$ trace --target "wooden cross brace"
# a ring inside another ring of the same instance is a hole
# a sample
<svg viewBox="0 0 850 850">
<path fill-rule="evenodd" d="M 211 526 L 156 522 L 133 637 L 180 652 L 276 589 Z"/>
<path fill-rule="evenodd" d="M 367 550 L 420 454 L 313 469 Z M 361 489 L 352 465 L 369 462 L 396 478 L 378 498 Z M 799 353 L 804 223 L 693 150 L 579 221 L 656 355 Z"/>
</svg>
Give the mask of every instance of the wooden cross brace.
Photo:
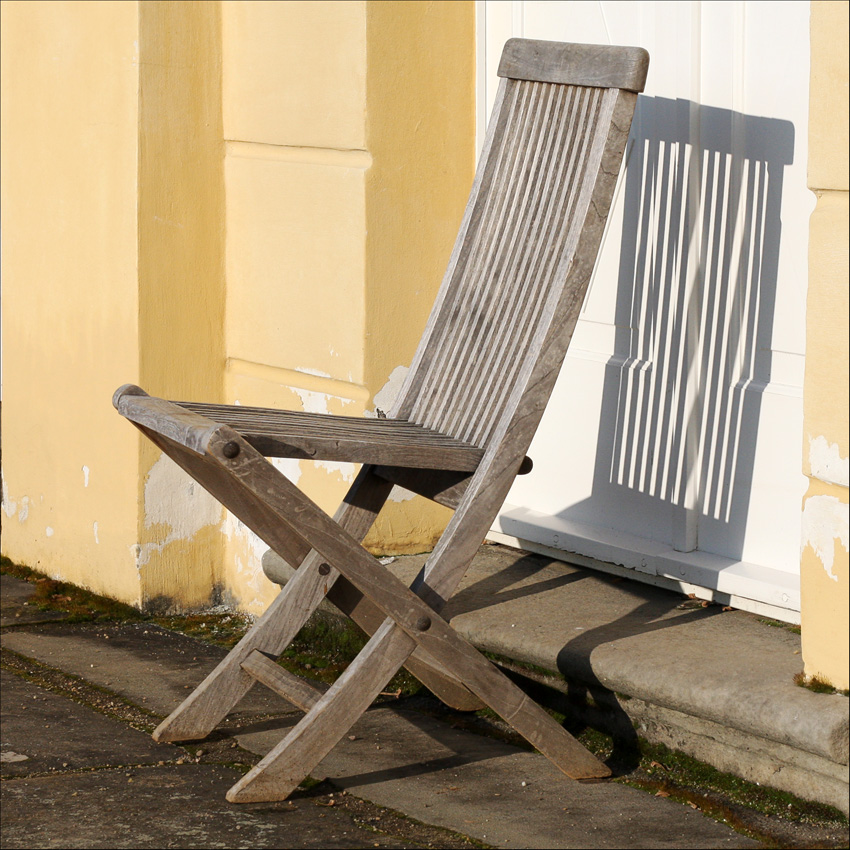
<svg viewBox="0 0 850 850">
<path fill-rule="evenodd" d="M 426 580 L 419 576 L 415 593 L 381 565 L 360 544 L 392 487 L 365 466 L 336 517 L 330 518 L 233 429 L 159 399 L 143 396 L 133 388 L 119 401 L 121 412 L 283 558 L 298 570 L 254 627 L 195 691 L 155 731 L 154 738 L 165 741 L 203 739 L 258 680 L 306 711 L 305 716 L 226 796 L 232 802 L 284 800 L 341 739 L 403 665 L 450 704 L 464 708 L 488 705 L 563 771 L 573 779 L 596 780 L 609 776 L 610 771 L 438 615 L 448 591 L 440 585 L 439 561 Z M 325 692 L 274 663 L 326 594 L 373 636 L 338 680 Z M 175 423 L 169 436 L 163 434 L 162 421 Z"/>
</svg>

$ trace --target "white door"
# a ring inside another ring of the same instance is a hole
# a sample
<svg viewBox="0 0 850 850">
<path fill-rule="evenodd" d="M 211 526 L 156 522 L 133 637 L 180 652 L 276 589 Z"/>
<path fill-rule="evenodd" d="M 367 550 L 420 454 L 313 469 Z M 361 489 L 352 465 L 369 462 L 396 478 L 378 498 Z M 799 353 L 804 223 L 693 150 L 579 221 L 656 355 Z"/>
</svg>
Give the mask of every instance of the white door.
<svg viewBox="0 0 850 850">
<path fill-rule="evenodd" d="M 508 37 L 644 46 L 651 55 L 647 90 L 638 103 L 627 159 L 595 275 L 559 381 L 530 452 L 535 470 L 517 480 L 493 530 L 495 538 L 532 548 L 567 551 L 584 564 L 628 570 L 637 577 L 792 621 L 799 618 L 800 505 L 806 482 L 801 470 L 808 224 L 815 198 L 806 187 L 809 38 L 809 2 L 507 2 L 478 2 L 479 116 L 485 116 L 495 93 L 497 58 Z"/>
</svg>

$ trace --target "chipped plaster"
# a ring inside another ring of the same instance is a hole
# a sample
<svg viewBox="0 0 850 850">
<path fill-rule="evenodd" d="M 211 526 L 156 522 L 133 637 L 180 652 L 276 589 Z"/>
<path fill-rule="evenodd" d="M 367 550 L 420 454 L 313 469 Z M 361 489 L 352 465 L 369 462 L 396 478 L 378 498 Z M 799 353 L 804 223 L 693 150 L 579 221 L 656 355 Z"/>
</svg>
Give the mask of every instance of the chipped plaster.
<svg viewBox="0 0 850 850">
<path fill-rule="evenodd" d="M 148 474 L 145 485 L 144 500 L 144 526 L 149 529 L 158 524 L 162 524 L 168 529 L 167 533 L 156 542 L 147 542 L 141 545 L 138 557 L 138 566 L 144 566 L 155 552 L 159 552 L 172 542 L 190 540 L 206 526 L 219 526 L 221 522 L 221 508 L 219 503 L 165 455 L 161 455 Z M 98 533 L 95 525 L 95 538 Z"/>
<path fill-rule="evenodd" d="M 809 460 L 812 477 L 828 483 L 846 487 L 850 484 L 850 457 L 841 457 L 840 450 L 838 443 L 830 443 L 823 435 L 815 438 L 809 437 Z"/>
<path fill-rule="evenodd" d="M 239 578 L 238 585 L 242 598 L 239 606 L 242 610 L 255 614 L 261 614 L 269 602 L 268 595 L 270 583 L 262 569 L 262 557 L 268 549 L 267 544 L 235 516 L 227 511 L 223 525 L 223 529 L 231 555 L 231 560 L 235 574 Z"/>
<path fill-rule="evenodd" d="M 801 552 L 807 546 L 811 546 L 830 579 L 837 582 L 839 577 L 833 572 L 835 554 L 835 542 L 837 538 L 846 551 L 850 548 L 850 534 L 847 529 L 850 524 L 850 505 L 841 502 L 837 497 L 828 495 L 816 495 L 807 499 L 804 506 L 802 520 L 802 539 Z"/>
<path fill-rule="evenodd" d="M 385 413 L 392 408 L 399 393 L 404 383 L 409 368 L 405 366 L 397 366 L 393 370 L 385 384 L 374 396 L 374 411 L 367 411 L 365 415 L 373 417 L 377 415 L 377 409 Z"/>
<path fill-rule="evenodd" d="M 296 367 L 294 371 L 305 374 L 311 375 L 316 377 L 325 378 L 331 379 L 331 374 L 327 372 L 320 370 L 310 368 L 306 367 Z"/>
<path fill-rule="evenodd" d="M 394 485 L 388 498 L 393 502 L 402 502 L 409 501 L 415 498 L 415 494 L 408 490 L 397 485 Z"/>
<path fill-rule="evenodd" d="M 357 469 L 357 465 L 350 462 L 328 461 L 319 460 L 313 462 L 317 468 L 321 468 L 330 474 L 337 474 L 342 481 L 349 484 L 353 482 L 355 478 Z"/>
<path fill-rule="evenodd" d="M 10 520 L 17 512 L 17 503 L 9 498 L 8 487 L 4 477 L 0 478 L 2 490 L 2 510 Z"/>
<path fill-rule="evenodd" d="M 269 458 L 269 460 L 276 469 L 280 472 L 293 484 L 297 485 L 301 477 L 302 472 L 300 460 L 295 458 Z"/>
<path fill-rule="evenodd" d="M 301 402 L 303 411 L 308 413 L 329 414 L 328 405 L 329 397 L 326 393 L 294 387 L 290 388 L 297 394 Z"/>
</svg>

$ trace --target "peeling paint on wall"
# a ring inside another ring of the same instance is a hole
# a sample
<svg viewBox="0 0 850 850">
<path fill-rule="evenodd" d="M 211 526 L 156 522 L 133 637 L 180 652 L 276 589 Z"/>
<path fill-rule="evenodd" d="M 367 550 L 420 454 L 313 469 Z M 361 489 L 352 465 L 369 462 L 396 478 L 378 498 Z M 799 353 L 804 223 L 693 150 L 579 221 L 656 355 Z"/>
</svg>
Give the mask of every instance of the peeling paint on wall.
<svg viewBox="0 0 850 850">
<path fill-rule="evenodd" d="M 161 455 L 148 474 L 145 486 L 144 503 L 144 520 L 146 529 L 160 523 L 169 529 L 165 537 L 156 542 L 145 543 L 141 546 L 138 558 L 139 567 L 145 565 L 154 553 L 160 551 L 169 544 L 178 540 L 189 541 L 206 526 L 219 526 L 221 522 L 221 508 L 219 503 L 165 455 Z"/>
<path fill-rule="evenodd" d="M 394 485 L 388 498 L 393 502 L 403 502 L 411 500 L 415 498 L 415 494 L 408 490 L 397 485 Z"/>
<path fill-rule="evenodd" d="M 297 395 L 300 401 L 303 411 L 309 413 L 314 413 L 326 415 L 331 413 L 330 406 L 332 400 L 335 407 L 346 407 L 357 404 L 356 400 L 335 395 L 319 391 L 300 388 L 292 386 L 287 388 Z M 338 409 L 334 412 L 339 413 Z"/>
<path fill-rule="evenodd" d="M 94 520 L 93 525 L 93 529 L 94 539 L 96 544 L 99 544 L 98 529 L 98 522 Z"/>
<path fill-rule="evenodd" d="M 84 487 L 88 488 L 89 482 L 89 478 L 90 470 L 88 466 L 84 465 L 83 464 L 82 469 L 84 481 Z"/>
<path fill-rule="evenodd" d="M 333 399 L 345 405 L 355 404 L 355 400 L 345 399 L 320 392 L 294 387 L 290 388 L 298 395 L 304 412 L 326 415 L 330 415 L 329 402 Z M 316 460 L 315 466 L 324 470 L 329 474 L 338 475 L 343 482 L 352 483 L 356 475 L 357 467 L 354 463 L 332 461 Z M 297 476 L 293 478 L 286 469 L 276 465 L 293 483 L 297 483 L 301 473 L 299 465 Z M 300 369 L 296 371 L 321 377 L 330 377 L 316 370 Z"/>
<path fill-rule="evenodd" d="M 268 603 L 269 582 L 262 568 L 262 557 L 268 549 L 267 544 L 231 513 L 227 512 L 223 525 L 223 530 L 232 554 L 232 560 L 236 575 L 239 579 L 238 585 L 241 593 L 247 590 L 240 604 L 240 609 L 253 614 L 261 614 Z"/>
<path fill-rule="evenodd" d="M 331 374 L 323 371 L 305 367 L 296 367 L 295 371 L 298 372 L 322 378 L 331 378 Z"/>
<path fill-rule="evenodd" d="M 837 497 L 826 495 L 815 495 L 806 500 L 803 511 L 801 551 L 810 545 L 830 578 L 837 582 L 839 577 L 832 572 L 835 550 L 835 540 L 839 539 L 845 550 L 850 549 L 850 533 L 847 528 L 850 524 L 850 505 L 840 502 Z"/>
<path fill-rule="evenodd" d="M 328 461 L 321 460 L 313 462 L 317 468 L 323 469 L 330 474 L 337 474 L 343 482 L 351 484 L 354 481 L 358 467 L 354 463 L 348 462 Z"/>
<path fill-rule="evenodd" d="M 54 529 L 52 527 L 48 526 L 45 530 L 46 537 L 50 538 L 51 537 L 52 537 L 54 533 Z"/>
<path fill-rule="evenodd" d="M 302 473 L 300 460 L 295 458 L 269 458 L 269 460 L 275 468 L 279 471 L 292 483 L 297 485 Z"/>
<path fill-rule="evenodd" d="M 303 411 L 308 413 L 329 414 L 328 406 L 329 396 L 325 393 L 315 391 L 292 387 L 292 389 L 298 396 L 301 402 Z"/>
<path fill-rule="evenodd" d="M 30 502 L 29 497 L 25 496 L 21 500 L 21 506 L 18 512 L 18 520 L 22 523 L 26 521 L 28 517 L 29 509 L 29 504 Z"/>
<path fill-rule="evenodd" d="M 835 443 L 830 443 L 823 435 L 815 438 L 809 438 L 809 459 L 812 476 L 824 482 L 846 487 L 850 484 L 850 457 L 841 457 L 839 445 Z"/>
<path fill-rule="evenodd" d="M 397 366 L 390 375 L 387 381 L 379 391 L 374 395 L 374 401 L 375 411 L 366 411 L 365 415 L 373 417 L 377 415 L 377 409 L 385 413 L 391 409 L 402 387 L 409 368 L 405 366 Z"/>
<path fill-rule="evenodd" d="M 17 512 L 17 503 L 9 498 L 8 488 L 4 477 L 1 484 L 2 490 L 2 510 L 10 520 Z"/>
</svg>

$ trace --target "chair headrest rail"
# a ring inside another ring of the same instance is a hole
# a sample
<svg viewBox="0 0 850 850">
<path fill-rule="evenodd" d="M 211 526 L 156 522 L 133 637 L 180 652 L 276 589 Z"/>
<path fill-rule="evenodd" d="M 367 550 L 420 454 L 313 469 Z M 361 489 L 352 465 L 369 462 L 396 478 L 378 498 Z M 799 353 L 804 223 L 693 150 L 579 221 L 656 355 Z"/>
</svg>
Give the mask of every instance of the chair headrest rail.
<svg viewBox="0 0 850 850">
<path fill-rule="evenodd" d="M 648 69 L 649 55 L 644 48 L 566 43 L 538 40 L 514 38 L 506 42 L 498 69 L 498 76 L 512 79 L 608 88 L 617 88 L 635 92 L 643 92 Z"/>
</svg>

